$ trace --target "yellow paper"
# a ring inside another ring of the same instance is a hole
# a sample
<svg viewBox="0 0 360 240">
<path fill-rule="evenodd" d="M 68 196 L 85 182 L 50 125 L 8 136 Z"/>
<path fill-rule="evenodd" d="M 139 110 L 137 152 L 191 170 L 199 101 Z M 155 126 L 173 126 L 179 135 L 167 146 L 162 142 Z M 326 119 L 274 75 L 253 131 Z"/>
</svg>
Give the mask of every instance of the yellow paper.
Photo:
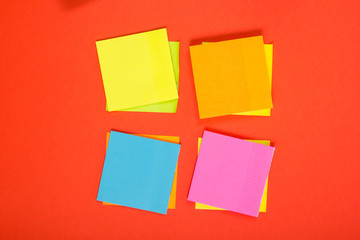
<svg viewBox="0 0 360 240">
<path fill-rule="evenodd" d="M 267 193 L 268 183 L 268 179 L 267 179 L 263 195 L 262 200 L 260 207 L 260 212 L 266 212 L 267 200 Z M 195 209 L 214 210 L 226 210 L 221 208 L 220 208 L 196 202 L 195 205 Z M 270 146 L 270 141 L 266 140 L 246 140 L 253 142 L 265 145 Z M 198 141 L 198 152 L 199 152 L 202 139 L 203 138 L 199 138 Z"/>
<path fill-rule="evenodd" d="M 133 134 L 135 135 L 149 138 L 162 141 L 165 141 L 178 144 L 180 141 L 179 137 L 175 136 L 167 136 L 157 135 L 137 134 Z M 168 209 L 175 209 L 176 205 L 176 199 L 177 179 L 177 166 L 176 169 L 173 182 L 173 183 L 169 200 Z M 106 149 L 108 144 L 108 143 L 110 135 L 110 132 L 107 132 Z M 116 205 L 118 204 L 106 203 L 108 202 L 103 202 L 103 205 Z"/>
<path fill-rule="evenodd" d="M 176 113 L 177 109 L 178 99 L 174 99 L 169 101 L 161 102 L 143 106 L 125 109 L 123 110 L 125 111 L 138 112 L 157 112 L 172 113 Z M 178 89 L 179 73 L 179 42 L 170 41 L 169 44 L 172 61 L 173 69 L 175 77 L 177 89 Z M 108 112 L 108 108 L 106 103 L 106 109 Z"/>
<path fill-rule="evenodd" d="M 155 103 L 178 99 L 176 84 L 172 63 L 169 47 L 166 29 L 160 29 L 152 31 L 98 41 L 96 43 L 105 92 L 107 105 L 109 111 L 119 111 L 134 107 L 138 107 Z"/>
</svg>

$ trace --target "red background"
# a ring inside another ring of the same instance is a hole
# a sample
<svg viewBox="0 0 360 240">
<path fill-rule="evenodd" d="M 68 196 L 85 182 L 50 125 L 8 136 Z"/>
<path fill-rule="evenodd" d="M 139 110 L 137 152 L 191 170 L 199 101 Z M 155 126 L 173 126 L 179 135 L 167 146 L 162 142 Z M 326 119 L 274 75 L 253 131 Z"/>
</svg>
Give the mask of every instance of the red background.
<svg viewBox="0 0 360 240">
<path fill-rule="evenodd" d="M 360 23 L 359 18 L 360 2 L 339 0 L 327 1 L 267 1 L 230 0 L 190 1 L 149 0 L 139 1 L 82 0 L 12 1 L 3 0 L 0 4 L 0 135 L 0 202 L 0 238 L 7 239 L 305 239 L 354 239 L 360 237 L 359 150 L 358 142 L 360 130 L 359 93 Z M 274 108 L 271 117 L 230 116 L 199 121 L 188 47 L 203 40 L 223 40 L 262 33 L 266 43 L 274 42 L 273 89 Z M 123 112 L 109 113 L 105 111 L 105 99 L 95 44 L 95 40 L 154 29 L 167 26 L 170 40 L 180 40 L 180 100 L 177 114 L 156 114 Z M 268 211 L 257 219 L 230 212 L 194 210 L 194 203 L 186 200 L 196 159 L 197 141 L 204 128 L 249 139 L 270 139 L 276 148 L 269 178 Z M 179 162 L 179 173 L 176 210 L 169 210 L 167 216 L 123 207 L 103 206 L 96 198 L 105 152 L 106 132 L 111 129 L 146 134 L 180 135 L 182 144 Z"/>
</svg>

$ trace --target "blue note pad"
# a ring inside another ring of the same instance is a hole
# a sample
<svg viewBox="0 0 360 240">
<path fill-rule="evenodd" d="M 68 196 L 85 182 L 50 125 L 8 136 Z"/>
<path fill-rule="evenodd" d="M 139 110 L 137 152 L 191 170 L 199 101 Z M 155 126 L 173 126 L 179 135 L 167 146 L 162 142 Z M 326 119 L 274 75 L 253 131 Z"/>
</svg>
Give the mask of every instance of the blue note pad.
<svg viewBox="0 0 360 240">
<path fill-rule="evenodd" d="M 97 200 L 129 207 L 165 214 L 167 213 L 169 199 L 173 182 L 180 149 L 180 145 L 133 135 L 111 131 L 97 198 Z"/>
</svg>

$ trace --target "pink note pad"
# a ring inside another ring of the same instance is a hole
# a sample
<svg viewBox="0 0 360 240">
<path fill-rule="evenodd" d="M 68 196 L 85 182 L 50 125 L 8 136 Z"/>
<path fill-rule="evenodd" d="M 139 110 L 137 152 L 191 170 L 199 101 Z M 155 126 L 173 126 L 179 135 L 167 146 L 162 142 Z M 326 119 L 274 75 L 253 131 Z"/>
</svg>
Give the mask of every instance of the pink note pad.
<svg viewBox="0 0 360 240">
<path fill-rule="evenodd" d="M 268 146 L 239 139 L 215 133 L 204 131 L 203 138 L 196 165 L 189 194 L 188 200 L 205 204 L 248 215 L 258 217 L 261 201 L 275 148 Z"/>
</svg>

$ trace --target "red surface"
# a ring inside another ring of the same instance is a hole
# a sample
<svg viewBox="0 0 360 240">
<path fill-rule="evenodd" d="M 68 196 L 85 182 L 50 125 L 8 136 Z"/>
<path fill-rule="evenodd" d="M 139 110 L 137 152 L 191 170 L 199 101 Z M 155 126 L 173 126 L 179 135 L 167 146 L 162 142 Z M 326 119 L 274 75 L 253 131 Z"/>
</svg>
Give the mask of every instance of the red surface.
<svg viewBox="0 0 360 240">
<path fill-rule="evenodd" d="M 30 1 L 19 0 L 0 2 L 0 112 L 0 239 L 309 239 L 360 239 L 359 148 L 358 144 L 360 115 L 359 109 L 360 71 L 359 65 L 360 49 L 358 41 L 360 36 L 360 1 L 245 1 L 215 0 L 211 2 L 184 0 L 178 2 L 165 0 L 137 1 L 66 0 Z M 252 34 L 262 32 L 266 42 L 274 42 L 273 98 L 274 106 L 271 117 L 255 117 L 235 116 L 199 121 L 198 116 L 188 46 L 203 40 L 222 40 Z M 180 98 L 178 114 L 110 113 L 105 112 L 105 99 L 94 40 L 157 28 L 168 27 L 169 40 L 180 40 Z M 197 139 L 205 128 L 249 139 L 270 139 L 276 148 L 269 179 L 268 211 L 257 219 L 230 212 L 194 210 L 194 204 L 186 199 L 196 159 Z M 106 132 L 111 129 L 147 134 L 180 135 L 182 144 L 179 162 L 179 177 L 176 210 L 170 210 L 166 216 L 123 207 L 105 206 L 95 201 L 105 153 Z"/>
</svg>

